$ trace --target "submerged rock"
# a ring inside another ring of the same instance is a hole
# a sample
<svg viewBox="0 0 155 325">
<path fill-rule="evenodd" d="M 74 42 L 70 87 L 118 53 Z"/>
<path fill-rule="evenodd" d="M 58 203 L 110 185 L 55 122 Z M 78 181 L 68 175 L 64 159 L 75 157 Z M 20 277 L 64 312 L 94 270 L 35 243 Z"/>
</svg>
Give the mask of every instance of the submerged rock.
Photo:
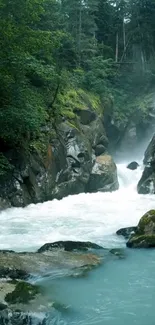
<svg viewBox="0 0 155 325">
<path fill-rule="evenodd" d="M 135 161 L 131 162 L 130 164 L 128 164 L 127 168 L 131 170 L 136 170 L 139 166 L 139 164 Z"/>
<path fill-rule="evenodd" d="M 134 235 L 132 235 L 127 243 L 127 247 L 134 248 L 148 248 L 155 247 L 155 210 L 150 210 L 141 218 L 138 225 Z"/>
<path fill-rule="evenodd" d="M 122 228 L 117 231 L 116 233 L 117 235 L 125 237 L 127 239 L 134 233 L 136 232 L 137 228 L 138 227 L 125 227 L 127 228 Z"/>
<path fill-rule="evenodd" d="M 41 247 L 38 251 L 38 253 L 42 253 L 47 251 L 51 251 L 51 250 L 59 248 L 60 249 L 64 249 L 64 250 L 69 252 L 70 251 L 88 251 L 90 249 L 102 249 L 104 248 L 94 243 L 89 242 L 71 241 L 57 241 L 59 242 L 47 243 Z"/>
<path fill-rule="evenodd" d="M 120 259 L 124 259 L 126 257 L 125 252 L 125 250 L 120 248 L 113 248 L 115 249 L 111 249 L 110 252 L 111 254 L 119 258 Z"/>
<path fill-rule="evenodd" d="M 89 181 L 87 185 L 87 192 L 92 192 L 103 191 L 101 192 L 113 191 L 117 190 L 119 186 L 118 182 L 117 173 L 117 169 L 115 164 L 111 156 L 107 155 L 101 155 L 103 156 L 99 156 L 96 158 L 96 162 L 94 166 L 90 175 Z"/>
</svg>

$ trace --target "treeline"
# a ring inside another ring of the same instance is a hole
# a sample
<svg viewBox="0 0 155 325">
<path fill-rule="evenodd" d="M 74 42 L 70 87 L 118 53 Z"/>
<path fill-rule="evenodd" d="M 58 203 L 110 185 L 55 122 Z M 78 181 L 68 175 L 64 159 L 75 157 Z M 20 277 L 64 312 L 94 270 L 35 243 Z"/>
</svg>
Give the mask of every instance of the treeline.
<svg viewBox="0 0 155 325">
<path fill-rule="evenodd" d="M 56 124 L 61 116 L 66 116 L 70 119 L 74 119 L 74 108 L 81 105 L 81 98 L 86 95 L 95 94 L 95 100 L 99 98 L 104 107 L 105 100 L 116 101 L 116 109 L 115 116 L 118 120 L 127 118 L 129 114 L 127 106 L 123 107 L 128 95 L 133 96 L 138 90 L 143 89 L 144 85 L 153 84 L 155 80 L 155 0 L 23 0 L 0 0 L 0 133 L 0 149 L 4 151 L 11 147 L 25 147 L 32 140 L 38 138 L 46 123 Z"/>
</svg>

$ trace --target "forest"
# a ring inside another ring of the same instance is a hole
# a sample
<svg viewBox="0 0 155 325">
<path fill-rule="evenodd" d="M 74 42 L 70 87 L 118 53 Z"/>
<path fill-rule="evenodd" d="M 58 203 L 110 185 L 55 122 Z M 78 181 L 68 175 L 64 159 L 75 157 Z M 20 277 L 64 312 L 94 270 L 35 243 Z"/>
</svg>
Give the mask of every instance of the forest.
<svg viewBox="0 0 155 325">
<path fill-rule="evenodd" d="M 0 0 L 0 80 L 0 144 L 2 153 L 9 148 L 29 148 L 35 139 L 39 139 L 46 125 L 51 122 L 54 129 L 61 118 L 67 118 L 70 122 L 74 121 L 77 106 L 82 108 L 84 98 L 89 104 L 93 103 L 94 107 L 100 106 L 102 110 L 110 110 L 111 104 L 114 105 L 113 118 L 119 125 L 126 123 L 131 116 L 145 120 L 147 114 L 143 96 L 155 86 L 155 0 L 149 0 L 22 0 Z M 1 160 L 5 159 L 2 155 Z"/>
</svg>

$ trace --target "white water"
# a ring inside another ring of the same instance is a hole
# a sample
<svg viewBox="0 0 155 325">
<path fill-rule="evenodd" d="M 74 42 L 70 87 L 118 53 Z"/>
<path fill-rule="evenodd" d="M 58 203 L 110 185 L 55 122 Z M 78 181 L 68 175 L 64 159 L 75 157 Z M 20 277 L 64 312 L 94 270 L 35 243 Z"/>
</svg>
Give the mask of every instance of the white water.
<svg viewBox="0 0 155 325">
<path fill-rule="evenodd" d="M 51 242 L 59 240 L 89 240 L 107 247 L 112 247 L 125 245 L 124 240 L 116 236 L 115 232 L 120 228 L 126 226 L 136 226 L 140 218 L 146 211 L 155 207 L 155 200 L 154 195 L 137 195 L 136 186 L 142 173 L 142 166 L 135 171 L 131 171 L 126 168 L 127 162 L 122 164 L 118 164 L 118 171 L 120 187 L 118 191 L 111 193 L 82 194 L 68 197 L 60 201 L 55 200 L 41 204 L 31 205 L 25 208 L 14 208 L 1 212 L 0 217 L 0 249 L 29 250 L 34 250 L 47 242 Z"/>
</svg>

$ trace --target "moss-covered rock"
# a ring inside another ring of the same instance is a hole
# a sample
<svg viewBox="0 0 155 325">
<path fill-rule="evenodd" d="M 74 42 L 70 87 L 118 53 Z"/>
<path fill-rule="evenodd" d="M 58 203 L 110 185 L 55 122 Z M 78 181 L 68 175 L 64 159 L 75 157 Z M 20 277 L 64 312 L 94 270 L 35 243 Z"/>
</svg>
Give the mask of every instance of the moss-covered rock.
<svg viewBox="0 0 155 325">
<path fill-rule="evenodd" d="M 139 235 L 131 237 L 127 243 L 127 247 L 132 248 L 151 248 L 155 247 L 155 235 L 140 235 L 138 236 Z"/>
<path fill-rule="evenodd" d="M 23 282 L 18 282 L 16 286 L 14 291 L 10 293 L 8 293 L 5 297 L 5 301 L 10 304 L 16 304 L 18 303 L 27 304 L 32 300 L 34 299 L 37 294 L 39 294 L 40 291 L 38 286 L 30 284 L 31 283 Z"/>
<path fill-rule="evenodd" d="M 140 220 L 134 235 L 132 235 L 127 243 L 127 247 L 134 248 L 150 248 L 155 247 L 155 210 L 151 210 L 144 214 L 144 215 Z"/>
</svg>

